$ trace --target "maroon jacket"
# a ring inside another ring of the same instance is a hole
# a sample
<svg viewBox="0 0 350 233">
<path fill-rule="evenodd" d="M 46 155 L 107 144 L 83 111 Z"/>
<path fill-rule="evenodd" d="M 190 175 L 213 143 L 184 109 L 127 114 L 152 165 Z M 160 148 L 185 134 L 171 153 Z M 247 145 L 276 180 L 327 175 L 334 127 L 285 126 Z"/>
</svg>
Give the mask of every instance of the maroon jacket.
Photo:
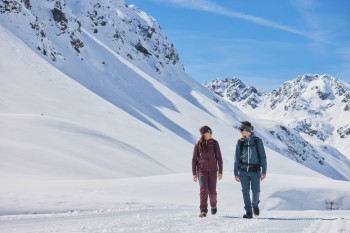
<svg viewBox="0 0 350 233">
<path fill-rule="evenodd" d="M 207 151 L 203 151 L 201 154 L 201 158 L 197 164 L 197 159 L 200 154 L 199 150 L 198 143 L 196 143 L 194 148 L 192 162 L 192 171 L 193 175 L 199 175 L 197 174 L 203 172 L 207 172 L 220 171 L 218 172 L 222 174 L 223 170 L 223 164 L 222 157 L 219 144 L 216 140 L 212 139 L 211 139 L 207 141 L 208 145 L 208 147 Z M 214 142 L 216 143 L 215 147 L 216 155 L 214 152 Z"/>
</svg>

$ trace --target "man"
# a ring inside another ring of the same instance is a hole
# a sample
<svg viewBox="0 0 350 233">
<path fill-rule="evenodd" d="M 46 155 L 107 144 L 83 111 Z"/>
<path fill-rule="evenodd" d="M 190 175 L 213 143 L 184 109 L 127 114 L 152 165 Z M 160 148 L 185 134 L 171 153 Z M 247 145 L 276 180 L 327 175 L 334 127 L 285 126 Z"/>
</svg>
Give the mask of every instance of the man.
<svg viewBox="0 0 350 233">
<path fill-rule="evenodd" d="M 244 204 L 246 205 L 244 206 L 246 213 L 242 217 L 250 219 L 253 217 L 253 212 L 257 217 L 260 213 L 259 207 L 258 205 L 260 201 L 259 199 L 260 191 L 260 181 L 265 179 L 266 175 L 267 165 L 266 156 L 262 140 L 254 135 L 253 127 L 251 123 L 247 121 L 242 121 L 239 129 L 241 132 L 242 138 L 238 140 L 236 147 L 234 167 L 234 173 L 236 182 L 241 182 Z M 250 188 L 252 191 L 252 200 L 250 197 Z"/>
</svg>

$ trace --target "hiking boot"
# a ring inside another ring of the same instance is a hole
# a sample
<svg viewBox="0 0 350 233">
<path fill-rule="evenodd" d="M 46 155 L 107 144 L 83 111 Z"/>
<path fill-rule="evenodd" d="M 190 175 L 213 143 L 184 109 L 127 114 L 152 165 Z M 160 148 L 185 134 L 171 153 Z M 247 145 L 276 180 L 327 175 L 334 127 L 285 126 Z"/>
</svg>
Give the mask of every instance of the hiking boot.
<svg viewBox="0 0 350 233">
<path fill-rule="evenodd" d="M 217 207 L 212 207 L 211 210 L 211 214 L 214 215 L 217 213 Z"/>
<path fill-rule="evenodd" d="M 259 207 L 257 206 L 253 206 L 253 212 L 255 216 L 259 216 L 260 212 Z"/>
<path fill-rule="evenodd" d="M 201 212 L 199 215 L 200 218 L 206 217 L 207 213 L 205 212 Z"/>
<path fill-rule="evenodd" d="M 243 215 L 243 219 L 244 218 L 250 219 L 254 217 L 253 216 L 252 213 L 247 213 Z"/>
</svg>

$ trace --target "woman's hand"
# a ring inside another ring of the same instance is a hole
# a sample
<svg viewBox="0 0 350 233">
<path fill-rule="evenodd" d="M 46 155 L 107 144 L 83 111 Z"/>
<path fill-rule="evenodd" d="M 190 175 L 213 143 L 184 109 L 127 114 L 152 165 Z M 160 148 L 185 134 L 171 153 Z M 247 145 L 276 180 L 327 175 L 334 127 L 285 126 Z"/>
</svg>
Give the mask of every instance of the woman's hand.
<svg viewBox="0 0 350 233">
<path fill-rule="evenodd" d="M 223 176 L 223 174 L 222 173 L 218 173 L 218 179 L 221 180 Z"/>
<path fill-rule="evenodd" d="M 262 174 L 260 175 L 261 181 L 265 179 L 266 178 L 266 174 Z"/>
<path fill-rule="evenodd" d="M 194 182 L 197 182 L 198 178 L 198 175 L 193 175 L 193 178 Z"/>
</svg>

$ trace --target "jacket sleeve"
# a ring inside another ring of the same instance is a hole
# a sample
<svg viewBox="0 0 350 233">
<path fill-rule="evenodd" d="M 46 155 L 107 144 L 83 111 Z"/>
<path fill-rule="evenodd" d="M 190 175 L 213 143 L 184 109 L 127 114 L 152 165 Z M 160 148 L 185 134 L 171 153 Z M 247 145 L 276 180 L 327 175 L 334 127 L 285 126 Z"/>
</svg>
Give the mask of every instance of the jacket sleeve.
<svg viewBox="0 0 350 233">
<path fill-rule="evenodd" d="M 197 169 L 198 171 L 197 167 L 198 165 L 197 160 L 199 152 L 198 146 L 197 142 L 194 147 L 192 161 L 192 173 L 193 175 L 197 175 Z"/>
<path fill-rule="evenodd" d="M 223 172 L 223 161 L 221 152 L 220 147 L 218 142 L 216 140 L 216 157 L 218 165 L 218 171 L 221 175 Z"/>
<path fill-rule="evenodd" d="M 261 162 L 262 170 L 262 174 L 266 174 L 267 168 L 267 159 L 263 143 L 261 139 L 258 140 L 259 145 L 258 150 L 259 148 L 259 153 Z"/>
<path fill-rule="evenodd" d="M 236 144 L 235 156 L 234 163 L 234 175 L 237 176 L 239 175 L 239 170 L 240 158 L 241 150 L 239 144 L 239 139 Z"/>
</svg>

